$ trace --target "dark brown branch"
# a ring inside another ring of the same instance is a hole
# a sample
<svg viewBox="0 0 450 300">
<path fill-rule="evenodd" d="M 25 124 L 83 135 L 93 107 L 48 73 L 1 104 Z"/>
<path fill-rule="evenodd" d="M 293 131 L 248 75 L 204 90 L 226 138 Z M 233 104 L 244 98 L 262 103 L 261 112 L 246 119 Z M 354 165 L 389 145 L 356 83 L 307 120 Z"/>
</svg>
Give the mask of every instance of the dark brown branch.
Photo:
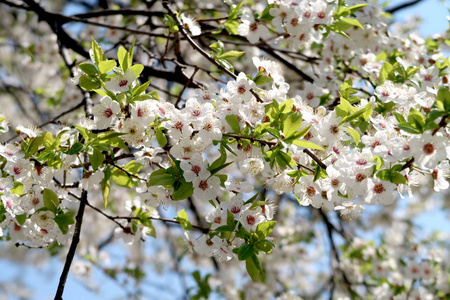
<svg viewBox="0 0 450 300">
<path fill-rule="evenodd" d="M 180 222 L 179 221 L 162 218 L 150 217 L 147 218 L 151 220 L 155 220 L 162 221 L 168 223 L 180 224 Z M 141 218 L 137 217 L 118 216 L 114 217 L 111 217 L 116 220 L 119 219 L 132 220 L 134 219 L 138 220 Z M 205 233 L 209 232 L 209 229 L 197 225 L 193 225 L 192 223 L 192 228 L 193 228 L 197 229 Z"/>
<path fill-rule="evenodd" d="M 18 247 L 22 246 L 27 248 L 30 249 L 42 249 L 46 247 L 47 247 L 47 245 L 45 246 L 32 246 L 24 243 L 20 243 L 18 242 L 14 244 L 16 245 L 14 246 Z"/>
<path fill-rule="evenodd" d="M 448 115 L 444 115 L 438 125 L 439 127 L 433 130 L 432 135 L 434 136 L 440 129 L 445 127 L 447 123 L 447 121 Z"/>
<path fill-rule="evenodd" d="M 407 8 L 416 4 L 422 1 L 423 0 L 412 0 L 414 1 L 406 2 L 404 3 L 386 10 L 388 13 L 392 14 L 396 12 L 405 8 Z"/>
<path fill-rule="evenodd" d="M 78 212 L 75 219 L 76 219 L 74 234 L 72 240 L 66 259 L 64 267 L 61 275 L 56 294 L 54 300 L 63 300 L 62 296 L 64 291 L 65 285 L 67 278 L 76 250 L 78 244 L 80 240 L 80 236 L 82 223 L 88 194 L 86 190 L 82 191 L 81 199 L 79 207 Z"/>
<path fill-rule="evenodd" d="M 414 162 L 414 157 L 413 157 L 405 163 L 402 167 L 400 171 L 402 171 L 412 166 Z"/>
<path fill-rule="evenodd" d="M 62 296 L 64 291 L 65 285 L 70 269 L 78 244 L 80 240 L 81 229 L 85 208 L 88 202 L 88 192 L 83 189 L 81 194 L 79 207 L 77 214 L 75 218 L 75 227 L 74 232 L 71 243 L 60 279 L 54 300 L 62 300 Z M 93 119 L 92 109 L 93 103 L 87 92 L 85 95 L 85 113 L 87 118 Z M 88 163 L 88 156 L 86 152 L 84 155 L 84 161 Z"/>
<path fill-rule="evenodd" d="M 287 67 L 298 74 L 305 80 L 311 83 L 315 82 L 314 81 L 313 78 L 308 75 L 291 63 L 281 56 L 274 50 L 269 47 L 264 47 L 263 49 L 270 55 L 275 58 L 279 60 L 281 62 Z"/>
<path fill-rule="evenodd" d="M 313 159 L 321 168 L 326 170 L 327 166 L 314 154 L 308 149 L 304 149 L 303 152 L 305 153 Z"/>
<path fill-rule="evenodd" d="M 232 138 L 237 140 L 244 139 L 250 140 L 251 142 L 255 142 L 255 141 L 265 145 L 272 146 L 276 146 L 280 143 L 276 142 L 268 141 L 252 137 L 247 137 L 235 134 L 225 134 L 224 132 L 223 136 Z"/>
<path fill-rule="evenodd" d="M 326 214 L 321 211 L 320 212 L 322 217 L 325 223 L 329 240 L 331 249 L 331 255 L 330 260 L 333 273 L 335 269 L 339 270 L 344 280 L 345 285 L 352 299 L 355 299 L 355 296 L 360 297 L 354 290 L 351 283 L 346 274 L 339 266 L 340 262 L 340 258 L 338 250 L 333 238 L 333 227 L 334 227 L 330 221 L 329 220 Z M 336 267 L 332 262 L 332 258 L 334 257 L 336 261 Z"/>
</svg>

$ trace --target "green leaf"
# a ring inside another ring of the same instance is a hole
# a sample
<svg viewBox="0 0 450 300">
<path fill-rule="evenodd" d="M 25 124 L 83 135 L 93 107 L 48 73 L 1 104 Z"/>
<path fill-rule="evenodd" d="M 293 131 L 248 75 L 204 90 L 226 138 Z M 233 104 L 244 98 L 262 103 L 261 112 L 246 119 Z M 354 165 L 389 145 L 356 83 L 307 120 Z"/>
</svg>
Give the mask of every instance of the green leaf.
<svg viewBox="0 0 450 300">
<path fill-rule="evenodd" d="M 151 80 L 141 85 L 136 89 L 134 90 L 132 95 L 134 96 L 139 95 L 145 92 L 149 85 L 150 85 L 151 81 Z"/>
<path fill-rule="evenodd" d="M 105 157 L 103 153 L 96 148 L 93 148 L 93 150 L 92 154 L 89 154 L 89 157 L 91 165 L 94 171 L 98 169 L 98 167 L 102 165 L 105 159 Z"/>
<path fill-rule="evenodd" d="M 92 42 L 91 46 L 92 50 L 91 60 L 97 65 L 104 60 L 105 60 L 105 56 L 101 48 L 97 42 L 95 41 L 93 37 L 90 38 L 92 38 Z"/>
<path fill-rule="evenodd" d="M 391 169 L 385 169 L 381 170 L 376 173 L 376 177 L 381 180 L 385 181 L 389 181 L 393 183 L 400 184 L 407 184 L 408 182 L 406 178 L 400 173 Z"/>
<path fill-rule="evenodd" d="M 69 226 L 70 225 L 75 223 L 74 218 L 74 213 L 69 211 L 70 212 L 62 213 L 58 214 L 54 219 L 54 220 L 60 229 L 63 234 L 65 234 L 68 232 Z"/>
<path fill-rule="evenodd" d="M 43 196 L 44 206 L 54 213 L 56 214 L 57 208 L 58 207 L 60 202 L 56 193 L 52 190 L 45 188 L 43 192 Z"/>
<path fill-rule="evenodd" d="M 114 182 L 120 186 L 128 188 L 139 186 L 140 183 L 138 179 L 128 175 L 127 173 L 120 169 L 116 167 L 111 171 L 111 178 Z M 130 174 L 135 175 L 142 169 L 143 165 L 133 160 L 134 161 L 130 161 L 127 165 L 121 167 Z"/>
<path fill-rule="evenodd" d="M 209 46 L 210 50 L 211 49 L 218 55 L 222 54 L 224 51 L 224 46 L 223 42 L 219 40 L 219 41 L 214 43 Z"/>
<path fill-rule="evenodd" d="M 441 87 L 438 92 L 436 98 L 435 104 L 434 105 L 439 109 L 446 112 L 450 112 L 450 92 L 448 88 Z"/>
<path fill-rule="evenodd" d="M 252 254 L 246 261 L 246 269 L 248 273 L 254 282 L 262 282 L 264 277 L 264 274 L 261 266 L 256 254 Z"/>
<path fill-rule="evenodd" d="M 97 89 L 101 87 L 100 81 L 96 78 L 90 77 L 84 75 L 80 77 L 79 82 L 80 87 L 87 91 L 91 91 Z"/>
<path fill-rule="evenodd" d="M 90 140 L 89 133 L 87 130 L 80 126 L 75 126 L 75 127 L 84 138 L 87 143 Z"/>
<path fill-rule="evenodd" d="M 188 217 L 187 214 L 184 209 L 183 209 L 178 212 L 178 216 L 174 219 L 179 222 L 181 227 L 186 230 L 191 230 L 192 228 L 192 224 L 188 221 Z"/>
<path fill-rule="evenodd" d="M 322 168 L 318 165 L 316 168 L 313 181 L 315 182 L 316 181 L 319 179 L 324 179 L 328 177 L 328 175 L 325 169 Z"/>
<path fill-rule="evenodd" d="M 359 28 L 364 29 L 364 28 L 357 19 L 344 18 L 340 18 L 340 20 L 348 24 L 359 27 Z"/>
<path fill-rule="evenodd" d="M 425 120 L 424 116 L 420 112 L 413 108 L 411 108 L 408 115 L 408 121 L 411 126 L 419 130 L 421 134 L 424 130 Z"/>
<path fill-rule="evenodd" d="M 350 127 L 345 127 L 345 128 L 349 133 L 354 141 L 356 145 L 358 145 L 360 140 L 360 136 L 359 132 L 354 129 Z"/>
<path fill-rule="evenodd" d="M 114 67 L 116 67 L 117 64 L 115 60 L 105 60 L 107 61 L 103 61 L 98 64 L 99 71 L 102 73 L 108 73 L 112 71 Z"/>
<path fill-rule="evenodd" d="M 405 122 L 401 123 L 399 123 L 398 126 L 401 129 L 407 132 L 415 134 L 421 134 L 422 132 L 414 127 L 412 127 L 409 123 Z"/>
<path fill-rule="evenodd" d="M 274 227 L 275 227 L 276 221 L 268 221 L 258 224 L 256 231 L 257 236 L 258 234 L 259 240 L 261 240 L 269 236 L 271 233 Z"/>
<path fill-rule="evenodd" d="M 375 165 L 373 167 L 373 172 L 375 172 L 379 170 L 383 167 L 384 163 L 384 161 L 381 157 L 377 156 L 373 156 L 371 160 L 374 161 Z"/>
<path fill-rule="evenodd" d="M 126 49 L 122 46 L 120 46 L 117 53 L 118 57 L 119 64 L 122 69 L 123 72 L 127 72 L 125 71 L 130 67 L 128 64 L 128 54 Z"/>
<path fill-rule="evenodd" d="M 133 65 L 131 68 L 133 71 L 135 76 L 138 78 L 144 69 L 144 66 L 141 64 L 135 64 L 137 65 Z"/>
<path fill-rule="evenodd" d="M 175 201 L 187 199 L 188 197 L 192 196 L 194 190 L 192 182 L 185 182 L 185 180 L 183 178 L 181 186 L 175 191 L 174 191 L 172 195 L 172 199 Z"/>
<path fill-rule="evenodd" d="M 178 27 L 176 22 L 170 15 L 166 14 L 165 13 L 163 20 L 164 24 L 170 28 L 168 29 L 172 32 L 177 32 L 179 31 L 179 27 Z"/>
<path fill-rule="evenodd" d="M 246 51 L 238 51 L 232 50 L 224 53 L 220 54 L 215 57 L 218 59 L 230 59 L 242 56 L 245 52 Z"/>
<path fill-rule="evenodd" d="M 82 143 L 78 142 L 76 142 L 76 144 L 75 142 L 69 150 L 68 150 L 67 154 L 69 155 L 73 155 L 78 153 L 83 150 L 84 146 Z"/>
<path fill-rule="evenodd" d="M 390 63 L 386 62 L 385 62 L 382 67 L 380 71 L 380 73 L 378 81 L 379 85 L 383 84 L 386 80 L 391 72 L 393 71 L 393 67 Z"/>
<path fill-rule="evenodd" d="M 27 214 L 25 212 L 24 214 L 18 215 L 15 216 L 16 219 L 20 225 L 24 225 L 25 222 L 27 218 Z"/>
<path fill-rule="evenodd" d="M 28 153 L 30 153 L 32 155 L 36 153 L 39 149 L 40 145 L 41 147 L 44 141 L 44 137 L 40 136 L 35 138 L 29 143 L 28 148 Z"/>
<path fill-rule="evenodd" d="M 294 132 L 293 134 L 283 140 L 286 143 L 290 143 L 295 140 L 299 139 L 303 137 L 309 132 L 310 128 L 313 125 L 309 125 L 309 126 L 299 131 Z"/>
<path fill-rule="evenodd" d="M 264 75 L 259 74 L 252 80 L 254 81 L 256 85 L 261 85 L 272 82 L 273 81 L 272 77 L 268 76 L 264 76 Z"/>
<path fill-rule="evenodd" d="M 127 147 L 123 141 L 123 140 L 118 137 L 125 135 L 125 133 L 122 133 L 110 131 L 111 132 L 107 132 L 99 134 L 92 142 L 93 145 L 103 145 L 115 147 L 120 148 L 127 148 Z"/>
<path fill-rule="evenodd" d="M 50 132 L 44 132 L 40 135 L 43 137 L 43 144 L 45 148 L 49 149 L 53 149 L 53 146 L 55 142 L 55 140 L 53 136 Z"/>
<path fill-rule="evenodd" d="M 265 252 L 267 254 L 271 253 L 273 248 L 276 246 L 270 241 L 265 239 L 261 241 L 259 241 L 255 244 L 255 248 L 256 250 Z"/>
<path fill-rule="evenodd" d="M 311 149 L 324 150 L 323 148 L 311 142 L 310 142 L 303 140 L 294 140 L 293 143 L 294 144 L 301 147 Z"/>
<path fill-rule="evenodd" d="M 225 119 L 235 133 L 240 133 L 241 131 L 239 123 L 239 120 L 237 116 L 233 114 L 229 115 L 227 115 Z"/>
<path fill-rule="evenodd" d="M 15 182 L 14 183 L 12 190 L 11 188 L 11 193 L 16 194 L 20 196 L 23 194 L 23 190 L 24 186 L 23 183 L 17 181 Z"/>
<path fill-rule="evenodd" d="M 154 186 L 158 185 L 167 186 L 173 187 L 174 182 L 175 184 L 175 179 L 173 175 L 173 174 L 168 173 L 168 169 L 160 169 L 151 173 L 148 183 L 148 186 Z"/>
<path fill-rule="evenodd" d="M 296 113 L 289 115 L 283 124 L 283 133 L 285 137 L 286 138 L 287 138 L 296 132 L 300 127 L 302 123 L 302 117 L 299 113 Z"/>
<path fill-rule="evenodd" d="M 362 109 L 358 110 L 355 112 L 343 118 L 340 124 L 344 124 L 345 123 L 350 122 L 364 115 L 370 108 L 371 111 L 371 106 L 367 105 Z M 370 118 L 370 115 L 369 116 Z"/>
<path fill-rule="evenodd" d="M 156 133 L 156 137 L 158 144 L 162 147 L 164 147 L 167 143 L 167 139 L 165 135 L 160 128 L 157 128 Z"/>
<path fill-rule="evenodd" d="M 221 146 L 219 149 L 219 151 L 221 154 L 218 159 L 217 159 L 210 165 L 208 169 L 210 170 L 210 171 L 220 167 L 221 166 L 226 162 L 227 156 L 225 149 L 222 145 Z"/>
<path fill-rule="evenodd" d="M 359 10 L 360 10 L 368 5 L 367 3 L 363 4 L 360 4 L 354 5 L 348 8 L 352 14 L 358 11 Z"/>
<path fill-rule="evenodd" d="M 237 249 L 238 253 L 238 259 L 241 260 L 247 260 L 252 255 L 255 253 L 255 249 L 254 249 L 253 245 L 245 244 L 243 244 Z"/>
<path fill-rule="evenodd" d="M 81 63 L 79 66 L 79 67 L 82 71 L 88 75 L 94 75 L 98 74 L 98 70 L 97 69 L 93 64 L 87 63 Z"/>
</svg>

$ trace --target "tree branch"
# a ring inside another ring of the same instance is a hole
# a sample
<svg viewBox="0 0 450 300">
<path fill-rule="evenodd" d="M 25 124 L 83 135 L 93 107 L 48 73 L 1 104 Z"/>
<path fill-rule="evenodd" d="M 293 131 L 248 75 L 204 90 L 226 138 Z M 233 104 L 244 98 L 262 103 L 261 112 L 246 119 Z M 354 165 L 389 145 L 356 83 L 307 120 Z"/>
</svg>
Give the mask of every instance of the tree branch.
<svg viewBox="0 0 450 300">
<path fill-rule="evenodd" d="M 64 267 L 61 275 L 56 294 L 54 300 L 63 300 L 62 296 L 64 291 L 65 285 L 67 278 L 76 250 L 78 244 L 80 239 L 81 228 L 84 214 L 85 208 L 87 201 L 88 192 L 85 190 L 82 191 L 81 199 L 79 207 L 78 212 L 75 219 L 76 219 L 74 234 L 72 240 L 66 259 Z"/>
<path fill-rule="evenodd" d="M 398 11 L 403 9 L 414 5 L 422 1 L 423 0 L 412 0 L 414 1 L 407 2 L 394 7 L 386 10 L 388 13 L 392 14 Z"/>
</svg>

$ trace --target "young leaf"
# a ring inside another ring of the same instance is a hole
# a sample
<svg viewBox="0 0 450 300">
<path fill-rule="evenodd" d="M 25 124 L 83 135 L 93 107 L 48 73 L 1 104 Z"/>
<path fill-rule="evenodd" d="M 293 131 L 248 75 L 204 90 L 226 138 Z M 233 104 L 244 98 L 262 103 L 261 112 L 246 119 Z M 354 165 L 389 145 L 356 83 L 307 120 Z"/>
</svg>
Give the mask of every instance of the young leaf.
<svg viewBox="0 0 450 300">
<path fill-rule="evenodd" d="M 225 119 L 235 133 L 240 133 L 241 131 L 239 123 L 239 120 L 237 116 L 233 114 L 229 115 L 227 115 Z"/>
<path fill-rule="evenodd" d="M 53 190 L 47 189 L 45 188 L 43 192 L 43 196 L 44 206 L 54 213 L 56 214 L 57 207 L 58 207 L 60 202 L 57 195 Z"/>
<path fill-rule="evenodd" d="M 178 216 L 174 219 L 177 221 L 178 221 L 181 227 L 186 230 L 191 230 L 192 228 L 192 224 L 188 221 L 188 217 L 187 214 L 183 208 L 182 210 L 178 212 Z"/>
</svg>

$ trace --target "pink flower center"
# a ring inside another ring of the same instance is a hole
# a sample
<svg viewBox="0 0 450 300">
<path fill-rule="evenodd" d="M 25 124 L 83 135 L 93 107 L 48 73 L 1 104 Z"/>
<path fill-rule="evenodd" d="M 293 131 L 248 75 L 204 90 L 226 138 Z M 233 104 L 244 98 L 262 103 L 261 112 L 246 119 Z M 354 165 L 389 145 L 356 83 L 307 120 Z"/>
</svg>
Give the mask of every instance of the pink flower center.
<svg viewBox="0 0 450 300">
<path fill-rule="evenodd" d="M 197 109 L 195 109 L 192 111 L 192 115 L 195 116 L 200 116 L 201 114 L 201 110 Z"/>
<path fill-rule="evenodd" d="M 230 211 L 231 213 L 235 214 L 240 213 L 241 209 L 239 206 L 233 206 Z"/>
<path fill-rule="evenodd" d="M 106 118 L 110 118 L 113 114 L 113 111 L 109 108 L 105 110 L 103 114 Z"/>
<path fill-rule="evenodd" d="M 214 223 L 219 224 L 220 224 L 222 220 L 223 219 L 219 216 L 214 219 Z"/>
<path fill-rule="evenodd" d="M 370 146 L 373 148 L 377 147 L 378 146 L 382 144 L 378 141 L 376 141 Z"/>
<path fill-rule="evenodd" d="M 126 79 L 122 80 L 119 82 L 119 86 L 122 87 L 126 86 L 128 84 L 128 80 L 124 80 Z"/>
<path fill-rule="evenodd" d="M 379 183 L 375 185 L 373 189 L 375 193 L 380 194 L 384 191 L 384 188 L 382 184 L 380 183 Z"/>
<path fill-rule="evenodd" d="M 290 23 L 293 27 L 297 26 L 298 24 L 298 18 L 293 18 Z"/>
<path fill-rule="evenodd" d="M 238 93 L 242 95 L 243 94 L 246 92 L 246 89 L 244 85 L 240 85 L 237 90 Z"/>
<path fill-rule="evenodd" d="M 434 180 L 437 180 L 438 178 L 438 170 L 436 169 L 434 169 L 432 173 L 432 176 Z"/>
<path fill-rule="evenodd" d="M 339 148 L 335 147 L 334 145 L 332 148 L 332 149 L 336 154 L 340 154 L 340 152 Z"/>
<path fill-rule="evenodd" d="M 299 38 L 300 41 L 304 41 L 306 39 L 306 35 L 304 33 L 300 35 Z"/>
<path fill-rule="evenodd" d="M 332 125 L 330 128 L 330 132 L 335 135 L 339 133 L 339 127 L 335 125 Z"/>
<path fill-rule="evenodd" d="M 254 32 L 258 29 L 258 25 L 255 23 L 251 23 L 249 27 L 250 31 Z"/>
<path fill-rule="evenodd" d="M 313 186 L 309 186 L 308 188 L 307 186 L 306 193 L 309 197 L 313 197 L 316 193 L 316 189 Z"/>
<path fill-rule="evenodd" d="M 316 96 L 311 92 L 307 94 L 306 97 L 308 100 L 311 100 Z"/>
<path fill-rule="evenodd" d="M 19 166 L 15 166 L 13 169 L 13 170 L 16 175 L 20 175 L 21 174 L 21 170 L 22 170 Z"/>
<path fill-rule="evenodd" d="M 256 222 L 256 218 L 254 216 L 250 215 L 246 218 L 248 224 L 250 225 L 254 225 Z"/>
<path fill-rule="evenodd" d="M 367 164 L 367 160 L 363 158 L 361 158 L 357 160 L 356 163 L 356 164 L 361 165 L 365 165 Z"/>
<path fill-rule="evenodd" d="M 306 18 L 310 18 L 311 17 L 311 13 L 308 11 L 307 11 L 302 15 Z"/>
<path fill-rule="evenodd" d="M 182 131 L 183 125 L 184 124 L 180 121 L 177 121 L 174 125 L 174 126 L 177 130 Z"/>
<path fill-rule="evenodd" d="M 192 173 L 193 171 L 197 176 L 201 171 L 201 167 L 199 166 L 194 165 L 194 167 L 193 165 L 191 171 L 192 169 Z"/>
<path fill-rule="evenodd" d="M 36 170 L 38 176 L 41 176 L 42 175 L 42 171 L 43 167 L 41 166 L 35 166 L 35 170 Z"/>
<path fill-rule="evenodd" d="M 32 204 L 35 206 L 39 204 L 40 200 L 40 199 L 36 197 L 32 199 Z"/>
<path fill-rule="evenodd" d="M 434 145 L 430 143 L 428 143 L 424 145 L 423 150 L 427 155 L 430 155 L 434 153 L 435 149 Z"/>
<path fill-rule="evenodd" d="M 326 15 L 324 11 L 320 11 L 322 12 L 317 13 L 317 17 L 321 19 L 323 19 L 327 16 Z"/>
<path fill-rule="evenodd" d="M 337 178 L 333 178 L 331 181 L 331 185 L 334 187 L 337 187 L 339 184 L 339 180 Z"/>
<path fill-rule="evenodd" d="M 144 115 L 144 111 L 140 108 L 138 108 L 137 113 L 138 118 L 139 117 L 143 117 Z"/>
<path fill-rule="evenodd" d="M 365 178 L 366 180 L 366 176 L 364 174 L 360 173 L 358 173 L 355 178 L 357 182 L 362 182 Z"/>
<path fill-rule="evenodd" d="M 208 185 L 207 181 L 202 180 L 202 182 L 201 180 L 198 187 L 203 190 L 204 190 L 208 189 Z"/>
<path fill-rule="evenodd" d="M 424 76 L 424 80 L 427 81 L 432 81 L 432 77 L 433 79 L 432 75 L 427 74 L 427 75 Z"/>
</svg>

